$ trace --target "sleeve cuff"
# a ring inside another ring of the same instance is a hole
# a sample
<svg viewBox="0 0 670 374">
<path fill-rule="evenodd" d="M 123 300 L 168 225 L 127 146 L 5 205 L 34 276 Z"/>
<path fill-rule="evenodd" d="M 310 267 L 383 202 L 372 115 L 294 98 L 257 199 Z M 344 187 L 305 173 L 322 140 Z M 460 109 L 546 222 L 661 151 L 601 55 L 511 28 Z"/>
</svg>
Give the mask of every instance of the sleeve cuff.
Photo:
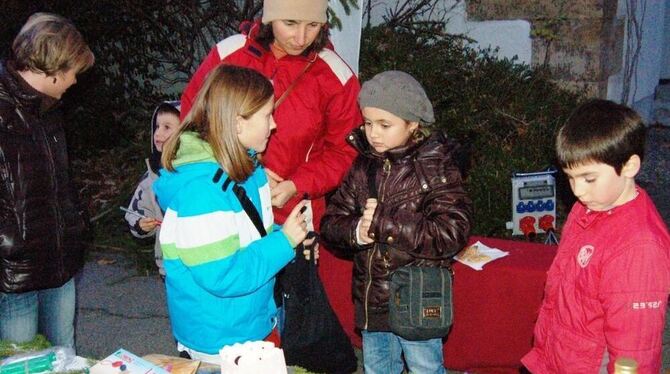
<svg viewBox="0 0 670 374">
<path fill-rule="evenodd" d="M 355 229 L 355 235 L 356 241 L 359 246 L 363 246 L 367 244 L 363 242 L 360 236 L 360 231 L 361 219 L 359 219 Z"/>
<path fill-rule="evenodd" d="M 130 228 L 134 231 L 140 236 L 145 236 L 149 234 L 150 233 L 145 231 L 140 227 L 139 222 L 139 220 L 137 220 L 133 226 Z"/>
</svg>

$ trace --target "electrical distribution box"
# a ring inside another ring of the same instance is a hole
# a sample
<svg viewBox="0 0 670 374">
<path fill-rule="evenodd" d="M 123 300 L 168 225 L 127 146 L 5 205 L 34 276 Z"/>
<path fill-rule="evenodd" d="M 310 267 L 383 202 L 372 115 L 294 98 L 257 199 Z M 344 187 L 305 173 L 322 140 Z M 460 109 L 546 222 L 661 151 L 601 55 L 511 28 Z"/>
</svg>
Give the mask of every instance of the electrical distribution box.
<svg viewBox="0 0 670 374">
<path fill-rule="evenodd" d="M 523 235 L 529 237 L 533 236 L 538 233 L 544 233 L 551 232 L 555 229 L 556 215 L 556 206 L 555 169 L 551 169 L 546 171 L 527 173 L 514 173 L 511 179 L 512 189 L 512 221 L 507 223 L 507 229 L 512 230 L 512 235 Z"/>
</svg>

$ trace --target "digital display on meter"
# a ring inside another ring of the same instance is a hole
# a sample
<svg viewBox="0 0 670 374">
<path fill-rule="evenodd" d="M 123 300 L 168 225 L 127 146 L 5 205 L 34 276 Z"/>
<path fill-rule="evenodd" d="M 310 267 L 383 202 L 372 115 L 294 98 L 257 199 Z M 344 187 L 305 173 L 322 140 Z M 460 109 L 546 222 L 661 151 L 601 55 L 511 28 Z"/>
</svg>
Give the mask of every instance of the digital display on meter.
<svg viewBox="0 0 670 374">
<path fill-rule="evenodd" d="M 542 186 L 534 186 L 522 187 L 518 189 L 519 197 L 520 200 L 527 200 L 541 198 L 554 197 L 554 185 L 544 185 Z"/>
</svg>

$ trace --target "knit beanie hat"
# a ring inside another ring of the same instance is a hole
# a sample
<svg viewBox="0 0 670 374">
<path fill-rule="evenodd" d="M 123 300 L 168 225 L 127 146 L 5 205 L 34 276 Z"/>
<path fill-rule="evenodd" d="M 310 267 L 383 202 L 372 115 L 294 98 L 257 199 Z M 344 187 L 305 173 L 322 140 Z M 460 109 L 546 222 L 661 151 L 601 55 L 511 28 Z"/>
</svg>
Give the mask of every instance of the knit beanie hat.
<svg viewBox="0 0 670 374">
<path fill-rule="evenodd" d="M 429 125 L 435 122 L 433 107 L 425 91 L 420 83 L 413 76 L 401 71 L 386 71 L 376 75 L 371 79 L 362 85 L 358 98 L 359 104 L 361 108 L 368 107 L 372 107 L 384 110 L 393 114 L 407 121 L 414 122 L 418 122 L 424 125 Z"/>
<path fill-rule="evenodd" d="M 262 19 L 262 23 L 265 24 L 275 20 L 288 20 L 309 21 L 325 23 L 327 19 L 326 13 L 328 5 L 328 0 L 264 0 Z"/>
</svg>

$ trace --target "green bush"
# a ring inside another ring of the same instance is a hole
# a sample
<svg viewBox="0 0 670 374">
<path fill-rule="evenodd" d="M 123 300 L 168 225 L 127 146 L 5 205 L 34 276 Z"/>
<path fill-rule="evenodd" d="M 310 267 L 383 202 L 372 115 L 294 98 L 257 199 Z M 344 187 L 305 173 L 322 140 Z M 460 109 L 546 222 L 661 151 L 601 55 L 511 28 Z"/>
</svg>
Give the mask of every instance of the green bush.
<svg viewBox="0 0 670 374">
<path fill-rule="evenodd" d="M 144 158 L 149 152 L 149 121 L 147 118 L 146 131 L 138 131 L 135 141 L 110 149 L 89 149 L 72 159 L 73 178 L 78 186 L 81 199 L 87 204 L 93 237 L 90 244 L 91 250 L 106 252 L 121 252 L 134 260 L 137 269 L 140 274 L 156 273 L 156 266 L 154 262 L 154 237 L 139 239 L 133 237 L 124 218 L 125 213 L 118 208 L 122 206 L 127 207 L 134 191 L 146 170 Z"/>
<path fill-rule="evenodd" d="M 553 142 L 556 131 L 578 103 L 580 96 L 557 86 L 546 71 L 532 69 L 528 66 L 509 59 L 497 59 L 495 51 L 487 50 L 481 51 L 469 48 L 467 39 L 446 34 L 434 24 L 425 23 L 407 27 L 390 28 L 383 26 L 364 29 L 362 40 L 360 77 L 362 82 L 385 70 L 403 70 L 415 76 L 424 86 L 434 105 L 437 127 L 459 141 L 469 152 L 471 166 L 466 179 L 467 187 L 475 208 L 475 221 L 474 234 L 501 237 L 509 236 L 504 223 L 511 219 L 511 173 L 521 171 L 540 171 L 552 165 L 554 157 Z"/>
</svg>

